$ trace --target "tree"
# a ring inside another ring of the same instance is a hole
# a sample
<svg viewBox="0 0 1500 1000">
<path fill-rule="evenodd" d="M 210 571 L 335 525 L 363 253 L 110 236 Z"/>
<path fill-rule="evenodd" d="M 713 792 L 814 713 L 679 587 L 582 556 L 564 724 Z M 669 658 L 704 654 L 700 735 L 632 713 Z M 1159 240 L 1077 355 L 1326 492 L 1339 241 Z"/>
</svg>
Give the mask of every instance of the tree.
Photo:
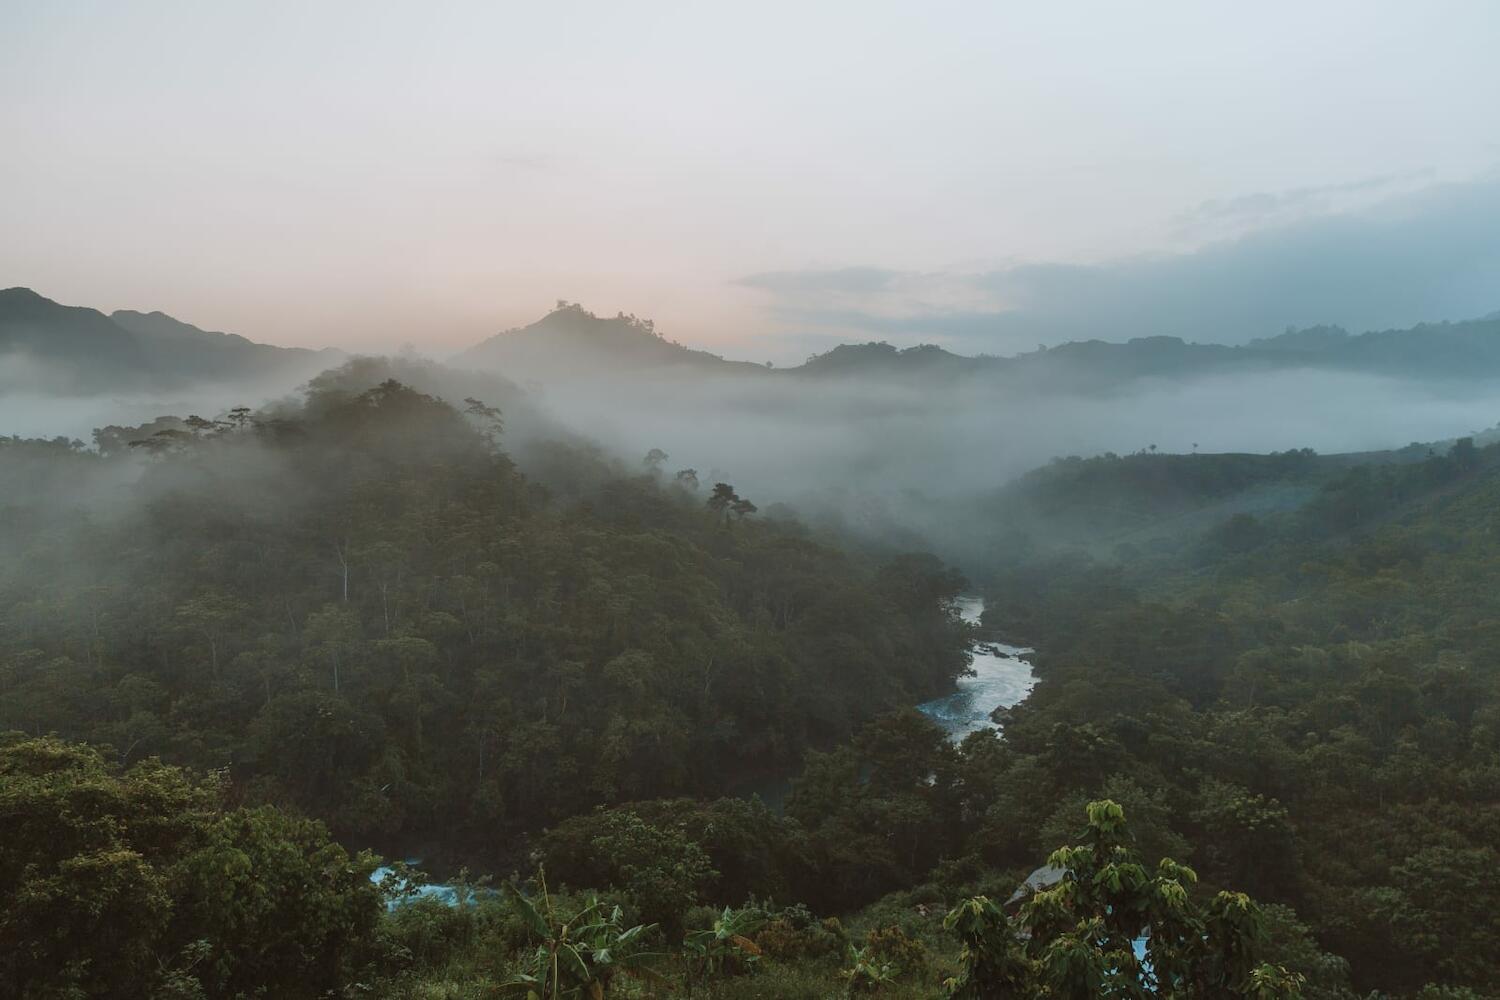
<svg viewBox="0 0 1500 1000">
<path fill-rule="evenodd" d="M 343 664 L 360 638 L 360 622 L 357 614 L 345 605 L 327 603 L 321 610 L 308 614 L 304 628 L 304 637 L 327 657 L 331 675 L 331 685 L 334 692 L 340 691 Z"/>
<path fill-rule="evenodd" d="M 502 413 L 500 409 L 486 404 L 476 398 L 466 396 L 464 414 L 479 426 L 485 439 L 491 446 L 495 446 L 504 428 Z"/>
<path fill-rule="evenodd" d="M 179 898 L 173 924 L 181 941 L 208 941 L 207 960 L 194 970 L 211 997 L 233 997 L 262 991 L 277 996 L 322 996 L 340 986 L 345 971 L 361 964 L 361 952 L 374 946 L 377 923 L 386 904 L 380 888 L 370 878 L 380 861 L 367 851 L 353 856 L 331 841 L 322 823 L 290 816 L 270 806 L 228 812 L 214 818 L 202 832 L 200 844 L 172 868 L 172 881 Z"/>
<path fill-rule="evenodd" d="M 643 465 L 654 474 L 659 472 L 663 464 L 671 457 L 665 452 L 659 448 L 653 448 L 648 451 L 643 460 Z"/>
<path fill-rule="evenodd" d="M 674 478 L 677 483 L 695 492 L 699 487 L 699 482 L 697 470 L 692 468 L 687 468 L 678 471 Z"/>
<path fill-rule="evenodd" d="M 385 905 L 381 889 L 369 880 L 379 860 L 367 853 L 352 857 L 330 840 L 321 824 L 289 816 L 271 807 L 222 811 L 217 782 L 196 781 L 183 771 L 150 759 L 122 772 L 95 750 L 47 738 L 0 744 L 0 934 L 0 997 L 88 996 L 116 1000 L 147 1000 L 168 977 L 189 995 L 216 998 L 259 994 L 305 998 L 327 995 L 361 964 Z"/>
<path fill-rule="evenodd" d="M 550 868 L 574 884 L 599 888 L 614 887 L 622 891 L 638 917 L 674 931 L 680 928 L 681 916 L 700 900 L 700 893 L 717 875 L 702 848 L 677 829 L 651 824 L 631 809 L 615 809 L 570 819 L 547 833 L 542 846 Z"/>
<path fill-rule="evenodd" d="M 1491 848 L 1456 848 L 1434 845 L 1412 854 L 1393 870 L 1396 886 L 1383 907 L 1406 949 L 1422 958 L 1429 976 L 1489 989 L 1500 988 L 1500 977 L 1492 958 L 1500 952 L 1500 893 L 1500 856 Z"/>
<path fill-rule="evenodd" d="M 211 809 L 212 792 L 155 762 L 142 763 L 123 773 L 108 765 L 99 751 L 44 737 L 0 746 L 0 900 L 0 996 L 55 996 L 126 997 L 141 995 L 129 984 L 148 982 L 154 972 L 155 956 L 173 913 L 168 868 L 192 840 Z"/>
<path fill-rule="evenodd" d="M 958 935 L 963 946 L 960 974 L 947 982 L 948 996 L 970 1000 L 1021 994 L 1084 999 L 1098 996 L 1208 998 L 1229 997 L 1300 998 L 1302 977 L 1263 960 L 1268 935 L 1260 910 L 1245 894 L 1222 891 L 1204 904 L 1190 893 L 1197 876 L 1191 869 L 1165 858 L 1149 873 L 1129 844 L 1123 808 L 1108 799 L 1088 804 L 1085 843 L 1056 850 L 1048 859 L 1049 883 L 1020 905 L 1014 922 L 984 896 L 967 900 L 949 912 L 944 925 Z"/>
<path fill-rule="evenodd" d="M 141 450 L 154 457 L 161 457 L 183 448 L 194 436 L 188 432 L 172 428 L 155 431 L 150 437 L 129 441 L 129 447 Z"/>
<path fill-rule="evenodd" d="M 723 482 L 719 482 L 714 485 L 712 493 L 706 502 L 707 507 L 721 520 L 725 519 L 735 503 L 740 500 L 732 485 Z"/>
<path fill-rule="evenodd" d="M 178 622 L 185 628 L 199 635 L 207 642 L 211 656 L 211 666 L 213 673 L 217 676 L 221 647 L 225 633 L 230 626 L 248 610 L 244 602 L 222 594 L 206 593 L 179 605 L 174 614 Z"/>
<path fill-rule="evenodd" d="M 1456 440 L 1449 451 L 1448 456 L 1453 463 L 1456 469 L 1462 473 L 1470 473 L 1479 466 L 1479 456 L 1472 437 L 1465 436 Z"/>
</svg>

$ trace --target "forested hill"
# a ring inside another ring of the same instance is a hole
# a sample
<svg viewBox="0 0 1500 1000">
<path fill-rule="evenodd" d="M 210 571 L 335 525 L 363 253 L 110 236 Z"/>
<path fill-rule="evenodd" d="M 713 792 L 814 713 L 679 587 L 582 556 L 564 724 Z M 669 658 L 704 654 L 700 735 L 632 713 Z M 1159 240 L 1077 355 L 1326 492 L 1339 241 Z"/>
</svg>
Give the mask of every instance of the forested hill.
<svg viewBox="0 0 1500 1000">
<path fill-rule="evenodd" d="M 1259 899 L 1290 904 L 1312 926 L 1323 946 L 1349 961 L 1355 987 L 1401 993 L 1437 981 L 1490 994 L 1499 987 L 1500 784 L 1500 448 L 1465 441 L 1415 462 L 1359 465 L 1321 476 L 1304 501 L 1285 511 L 1226 515 L 1211 529 L 1101 560 L 1054 552 L 999 567 L 987 583 L 992 623 L 1038 644 L 1040 685 L 1006 723 L 1007 774 L 1047 767 L 1047 791 L 1013 783 L 1005 816 L 1030 816 L 1059 795 L 1112 795 L 1137 819 L 1155 814 L 1150 838 L 1192 861 L 1207 880 L 1241 885 Z M 1060 746 L 1072 747 L 1065 764 L 1054 755 Z M 1023 828 L 1007 835 L 1041 838 Z"/>
<path fill-rule="evenodd" d="M 253 342 L 241 336 L 203 330 L 159 312 L 120 311 L 107 315 L 91 308 L 64 306 L 23 287 L 0 290 L 0 388 L 6 388 L 5 374 L 14 373 L 17 379 L 10 390 L 86 393 L 178 388 L 196 382 L 229 382 L 280 377 L 290 384 L 328 366 L 339 352 L 277 347 Z"/>
<path fill-rule="evenodd" d="M 953 502 L 946 516 L 966 526 L 962 546 L 945 538 L 944 551 L 968 551 L 967 566 L 1003 564 L 1064 552 L 1137 567 L 1163 554 L 1179 555 L 1219 542 L 1233 545 L 1225 525 L 1241 526 L 1312 504 L 1353 469 L 1383 470 L 1416 465 L 1430 468 L 1456 448 L 1467 449 L 1495 435 L 1488 431 L 1477 438 L 1411 444 L 1403 448 L 1372 452 L 1319 454 L 1308 448 L 1269 453 L 1161 453 L 1149 448 L 1133 454 L 1057 458 L 999 488 Z"/>
<path fill-rule="evenodd" d="M 926 556 L 873 566 L 756 516 L 753 503 L 709 502 L 712 486 L 663 471 L 623 473 L 584 447 L 551 445 L 550 475 L 575 484 L 567 499 L 519 472 L 502 450 L 503 416 L 475 399 L 462 412 L 392 380 L 356 393 L 335 380 L 315 383 L 301 408 L 264 419 L 245 411 L 143 438 L 144 446 L 100 456 L 64 442 L 0 441 L 0 465 L 22 470 L 0 500 L 0 727 L 113 746 L 126 763 L 151 755 L 204 770 L 226 768 L 238 797 L 299 807 L 354 842 L 410 851 L 434 842 L 498 864 L 523 833 L 603 802 L 716 791 L 794 765 L 805 749 L 835 743 L 872 715 L 942 690 L 966 664 L 966 632 L 947 605 L 963 581 Z"/>
<path fill-rule="evenodd" d="M 1076 543 L 971 552 L 991 630 L 1035 643 L 1038 686 L 1002 723 L 956 744 L 909 704 L 948 685 L 966 661 L 966 631 L 946 608 L 964 583 L 929 556 L 876 562 L 829 548 L 756 512 L 753 499 L 658 466 L 625 472 L 575 444 L 555 445 L 545 476 L 524 476 L 504 453 L 504 416 L 475 398 L 458 410 L 393 380 L 361 390 L 345 374 L 318 382 L 295 410 L 239 414 L 106 455 L 55 442 L 7 440 L 0 538 L 0 731 L 0 778 L 7 790 L 0 887 L 26 903 L 0 912 L 0 928 L 29 944 L 0 960 L 38 984 L 97 983 L 101 966 L 138 970 L 130 985 L 93 995 L 150 997 L 138 983 L 184 982 L 215 998 L 272 987 L 287 995 L 479 996 L 540 981 L 563 922 L 591 942 L 566 974 L 596 995 L 630 996 L 613 958 L 654 953 L 660 996 L 831 996 L 858 984 L 896 997 L 1164 995 L 1152 969 L 1179 968 L 1189 997 L 1470 1000 L 1500 991 L 1500 673 L 1500 448 L 1469 441 L 1372 457 L 1120 455 L 1059 463 L 1017 485 L 1063 533 L 1087 496 L 1163 515 L 1158 542 L 1098 556 Z M 482 862 L 486 871 L 542 871 L 519 889 L 456 908 L 408 903 L 389 913 L 368 879 L 376 860 L 346 855 L 296 813 L 324 817 L 347 843 Z M 1294 488 L 1295 500 L 1181 531 L 1176 519 L 1260 488 Z M 782 814 L 724 791 L 801 765 Z M 998 906 L 1050 857 L 1058 887 Z M 578 888 L 606 892 L 599 909 Z"/>
</svg>

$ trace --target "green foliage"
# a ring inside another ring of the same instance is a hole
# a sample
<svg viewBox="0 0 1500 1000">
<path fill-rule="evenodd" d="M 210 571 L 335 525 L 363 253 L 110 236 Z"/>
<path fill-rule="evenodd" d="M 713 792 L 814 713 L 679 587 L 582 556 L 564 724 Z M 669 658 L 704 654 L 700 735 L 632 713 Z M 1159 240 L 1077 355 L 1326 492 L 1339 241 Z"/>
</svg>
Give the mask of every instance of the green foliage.
<svg viewBox="0 0 1500 1000">
<path fill-rule="evenodd" d="M 526 445 L 530 479 L 497 450 L 502 430 L 495 408 L 471 395 L 460 411 L 395 379 L 401 365 L 358 361 L 312 380 L 303 401 L 258 414 L 238 408 L 223 419 L 100 432 L 107 455 L 51 443 L 0 448 L 0 483 L 67 481 L 62 490 L 5 489 L 0 527 L 0 729 L 50 732 L 206 770 L 224 769 L 247 800 L 294 807 L 325 822 L 348 843 L 440 841 L 465 860 L 498 865 L 495 845 L 605 804 L 678 796 L 702 797 L 794 768 L 805 750 L 846 739 L 862 721 L 940 689 L 964 669 L 966 634 L 943 605 L 963 583 L 939 564 L 903 561 L 894 569 L 840 552 L 784 525 L 759 522 L 731 497 L 720 514 L 735 530 L 721 530 L 689 490 L 614 464 L 586 446 L 564 441 Z M 116 438 L 170 429 L 187 436 L 149 464 Z M 94 517 L 81 506 L 100 494 L 111 497 L 110 517 Z M 751 872 L 724 873 L 743 885 Z"/>
<path fill-rule="evenodd" d="M 798 904 L 778 912 L 753 938 L 756 943 L 766 955 L 783 960 L 826 957 L 843 953 L 847 946 L 847 935 L 836 917 L 819 921 L 804 905 Z"/>
<path fill-rule="evenodd" d="M 618 974 L 656 978 L 648 967 L 659 957 L 642 949 L 642 940 L 655 925 L 625 926 L 620 907 L 608 907 L 594 898 L 575 913 L 565 916 L 556 911 L 542 876 L 537 876 L 538 900 L 529 899 L 512 885 L 505 886 L 509 899 L 535 946 L 525 962 L 522 971 L 502 986 L 503 991 L 535 1000 L 567 1000 L 572 997 L 600 1000 L 609 995 L 611 984 Z"/>
<path fill-rule="evenodd" d="M 929 957 L 925 946 L 896 925 L 884 925 L 870 930 L 866 936 L 866 947 L 872 959 L 887 963 L 901 973 L 916 973 L 925 971 L 928 965 Z"/>
<path fill-rule="evenodd" d="M 235 810 L 213 819 L 202 832 L 200 843 L 175 865 L 172 881 L 179 900 L 175 920 L 182 936 L 210 941 L 211 949 L 196 969 L 210 996 L 232 996 L 264 987 L 288 996 L 296 991 L 336 986 L 347 969 L 361 964 L 361 950 L 371 946 L 384 902 L 380 889 L 369 880 L 379 860 L 367 853 L 351 858 L 342 846 L 328 842 L 326 830 L 315 821 L 294 818 L 271 807 Z"/>
<path fill-rule="evenodd" d="M 1500 651 L 1500 590 L 1492 586 L 1500 552 L 1494 512 L 1500 493 L 1500 448 L 1392 454 L 1383 464 L 1352 465 L 1348 458 L 1319 460 L 1318 487 L 1298 508 L 1259 514 L 1256 545 L 1201 548 L 1176 524 L 1182 544 L 1163 545 L 1110 569 L 1085 559 L 1041 559 L 998 569 L 986 592 L 995 620 L 1018 624 L 1038 648 L 1039 686 L 1007 719 L 1004 740 L 968 745 L 959 764 L 968 872 L 1017 865 L 1065 829 L 1066 808 L 1105 793 L 1128 802 L 1144 856 L 1190 857 L 1206 885 L 1233 887 L 1293 908 L 1318 940 L 1317 948 L 1291 941 L 1312 996 L 1378 989 L 1408 994 L 1428 984 L 1493 991 L 1500 980 L 1500 937 L 1479 913 L 1492 906 L 1482 873 L 1500 846 L 1500 812 L 1488 791 L 1500 769 L 1500 677 L 1493 669 Z"/>
<path fill-rule="evenodd" d="M 705 503 L 692 477 L 619 467 L 573 441 L 528 445 L 524 477 L 500 451 L 500 412 L 471 396 L 463 412 L 354 363 L 312 383 L 301 406 L 101 429 L 98 454 L 69 441 L 0 443 L 0 728 L 69 734 L 102 750 L 47 740 L 7 740 L 0 770 L 0 979 L 24 995 L 211 996 L 366 988 L 477 995 L 522 964 L 532 990 L 604 990 L 613 966 L 578 952 L 592 980 L 562 980 L 570 960 L 510 902 L 447 910 L 419 902 L 383 916 L 368 855 L 349 855 L 300 812 L 326 820 L 345 843 L 431 844 L 501 871 L 524 834 L 539 832 L 549 872 L 622 901 L 566 923 L 604 941 L 648 920 L 674 942 L 694 906 L 718 909 L 676 955 L 712 995 L 825 996 L 857 980 L 893 995 L 923 995 L 918 955 L 973 997 L 1003 990 L 1276 996 L 1347 1000 L 1357 993 L 1476 997 L 1500 990 L 1497 777 L 1500 772 L 1500 448 L 1409 449 L 1368 464 L 1301 451 L 1269 456 L 1141 455 L 1060 461 L 994 498 L 995 549 L 985 528 L 963 542 L 984 577 L 989 624 L 1034 642 L 1039 686 L 1004 724 L 955 746 L 908 706 L 946 688 L 963 667 L 969 636 L 949 603 L 966 584 L 932 557 L 842 554 L 778 519 L 761 522 L 727 483 Z M 729 930 L 755 898 L 797 899 L 857 926 L 859 978 L 838 979 L 851 936 L 805 907 L 767 908 L 764 927 Z M 1067 842 L 1051 861 L 1068 875 L 1013 909 L 997 905 L 1052 844 Z M 789 773 L 801 760 L 785 814 L 719 794 Z M 126 501 L 105 518 L 72 505 L 106 485 Z M 932 947 L 939 894 L 948 914 L 953 943 Z M 203 782 L 147 758 L 151 754 L 216 776 Z M 1131 947 L 1148 924 L 1149 974 Z"/>
<path fill-rule="evenodd" d="M 875 953 L 871 946 L 850 947 L 849 966 L 840 972 L 841 978 L 845 980 L 848 993 L 852 995 L 863 994 L 877 994 L 887 985 L 895 981 L 898 971 L 897 967 L 887 961 L 882 961 Z"/>
<path fill-rule="evenodd" d="M 991 997 L 1022 995 L 1032 973 L 1032 967 L 1025 957 L 1013 928 L 1001 908 L 982 895 L 959 902 L 944 918 L 944 927 L 960 941 L 960 973 L 944 983 L 949 995 L 960 1000 L 986 1000 Z"/>
<path fill-rule="evenodd" d="M 560 877 L 574 885 L 618 888 L 639 918 L 675 931 L 683 914 L 700 899 L 701 890 L 717 875 L 703 850 L 676 828 L 652 825 L 631 809 L 615 809 L 569 819 L 547 833 L 542 846 L 547 865 Z"/>
<path fill-rule="evenodd" d="M 762 949 L 751 937 L 767 923 L 767 915 L 759 907 L 726 908 L 716 916 L 709 927 L 688 932 L 683 941 L 684 960 L 688 973 L 688 991 L 691 995 L 693 981 L 731 973 L 749 972 L 760 958 Z"/>
<path fill-rule="evenodd" d="M 12 740 L 0 747 L 0 893 L 7 901 L 0 914 L 0 996 L 148 997 L 159 986 L 167 995 L 229 997 L 265 990 L 287 997 L 316 996 L 341 984 L 366 962 L 383 906 L 383 896 L 368 879 L 377 862 L 367 854 L 352 859 L 317 823 L 293 818 L 269 807 L 223 811 L 215 787 L 151 759 L 121 771 L 95 750 L 48 739 Z"/>
<path fill-rule="evenodd" d="M 1048 860 L 1056 884 L 1038 890 L 1020 906 L 1015 922 L 984 896 L 966 900 L 949 913 L 944 925 L 958 936 L 962 946 L 960 974 L 946 984 L 953 997 L 1036 995 L 1064 997 L 1127 996 L 1300 998 L 1302 976 L 1261 960 L 1267 937 L 1259 909 L 1242 893 L 1220 892 L 1204 905 L 1191 894 L 1196 877 L 1191 869 L 1164 858 L 1151 875 L 1129 845 L 1123 808 L 1109 800 L 1089 803 L 1086 843 L 1056 850 Z M 1145 938 L 1144 962 L 1136 956 L 1135 940 Z"/>
</svg>

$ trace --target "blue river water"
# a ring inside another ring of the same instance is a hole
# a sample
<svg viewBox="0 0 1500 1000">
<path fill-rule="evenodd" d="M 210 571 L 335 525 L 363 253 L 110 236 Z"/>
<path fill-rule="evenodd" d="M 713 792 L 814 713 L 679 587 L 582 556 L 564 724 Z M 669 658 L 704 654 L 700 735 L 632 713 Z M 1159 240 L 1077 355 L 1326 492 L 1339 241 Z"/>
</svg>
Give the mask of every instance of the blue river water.
<svg viewBox="0 0 1500 1000">
<path fill-rule="evenodd" d="M 1035 683 L 1031 665 L 1026 657 L 1034 650 L 995 642 L 977 643 L 972 655 L 971 673 L 958 679 L 954 693 L 920 704 L 918 708 L 941 725 L 956 743 L 975 731 L 998 728 L 991 716 L 996 709 L 1014 706 L 1027 697 Z M 983 600 L 977 597 L 959 598 L 959 611 L 964 620 L 978 624 L 984 608 Z"/>
</svg>

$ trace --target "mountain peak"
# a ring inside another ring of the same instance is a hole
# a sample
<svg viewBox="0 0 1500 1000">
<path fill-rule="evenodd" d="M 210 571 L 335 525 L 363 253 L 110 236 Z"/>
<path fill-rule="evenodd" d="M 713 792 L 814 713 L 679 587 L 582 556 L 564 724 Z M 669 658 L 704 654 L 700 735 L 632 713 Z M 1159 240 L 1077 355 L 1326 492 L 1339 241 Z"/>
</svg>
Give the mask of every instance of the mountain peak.
<svg viewBox="0 0 1500 1000">
<path fill-rule="evenodd" d="M 705 371 L 765 371 L 759 364 L 729 361 L 710 352 L 693 349 L 663 336 L 652 321 L 623 313 L 611 317 L 600 317 L 576 303 L 559 300 L 557 307 L 532 324 L 497 334 L 458 355 L 457 360 L 498 370 L 505 374 L 554 379 L 567 379 L 657 368 L 689 368 Z"/>
<path fill-rule="evenodd" d="M 16 301 L 30 300 L 49 301 L 29 287 L 21 286 L 14 286 L 0 290 L 0 299 Z"/>
</svg>

